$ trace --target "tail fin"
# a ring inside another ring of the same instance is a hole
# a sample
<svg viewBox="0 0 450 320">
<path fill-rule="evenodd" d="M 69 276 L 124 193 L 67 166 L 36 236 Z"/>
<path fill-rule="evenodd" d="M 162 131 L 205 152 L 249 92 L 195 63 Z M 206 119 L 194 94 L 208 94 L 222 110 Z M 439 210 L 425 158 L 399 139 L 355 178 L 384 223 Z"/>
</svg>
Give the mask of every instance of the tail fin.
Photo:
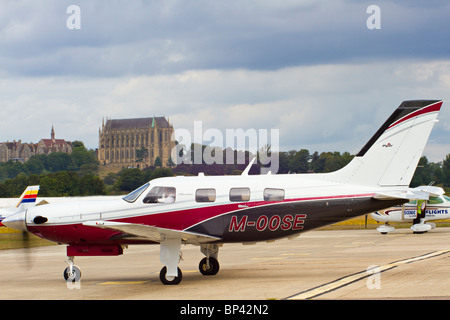
<svg viewBox="0 0 450 320">
<path fill-rule="evenodd" d="M 32 206 L 34 206 L 36 201 L 38 192 L 40 187 L 39 185 L 35 186 L 28 186 L 22 194 L 17 205 L 16 206 L 17 209 L 23 210 L 27 209 Z"/>
<path fill-rule="evenodd" d="M 415 100 L 411 101 L 404 101 L 394 112 L 348 165 L 340 170 L 330 174 L 329 178 L 338 182 L 362 185 L 386 187 L 397 186 L 407 187 L 409 185 L 434 124 L 438 122 L 437 117 L 443 101 L 439 100 Z"/>
</svg>

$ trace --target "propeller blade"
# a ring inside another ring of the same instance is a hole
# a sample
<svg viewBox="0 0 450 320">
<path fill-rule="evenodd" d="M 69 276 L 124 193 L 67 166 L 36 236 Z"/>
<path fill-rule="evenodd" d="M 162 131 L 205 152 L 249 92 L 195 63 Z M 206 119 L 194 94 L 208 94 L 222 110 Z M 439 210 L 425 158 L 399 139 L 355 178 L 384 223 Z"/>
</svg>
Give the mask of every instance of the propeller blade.
<svg viewBox="0 0 450 320">
<path fill-rule="evenodd" d="M 31 248 L 31 244 L 30 233 L 25 231 L 23 231 L 22 234 L 22 243 L 24 250 L 24 267 L 26 270 L 30 270 L 32 267 L 32 263 Z"/>
</svg>

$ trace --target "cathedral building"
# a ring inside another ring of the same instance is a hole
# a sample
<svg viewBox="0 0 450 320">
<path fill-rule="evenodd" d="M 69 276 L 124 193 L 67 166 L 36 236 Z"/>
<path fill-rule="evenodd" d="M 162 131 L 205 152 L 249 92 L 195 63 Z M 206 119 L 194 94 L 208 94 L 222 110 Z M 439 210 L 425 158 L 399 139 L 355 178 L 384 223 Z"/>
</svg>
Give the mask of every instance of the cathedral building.
<svg viewBox="0 0 450 320">
<path fill-rule="evenodd" d="M 106 165 L 124 168 L 138 168 L 143 169 L 152 166 L 159 166 L 166 167 L 172 164 L 171 153 L 175 143 L 172 139 L 173 127 L 165 117 L 151 117 L 147 118 L 121 119 L 111 119 L 103 120 L 102 126 L 99 130 L 99 138 L 98 159 L 101 165 Z"/>
</svg>

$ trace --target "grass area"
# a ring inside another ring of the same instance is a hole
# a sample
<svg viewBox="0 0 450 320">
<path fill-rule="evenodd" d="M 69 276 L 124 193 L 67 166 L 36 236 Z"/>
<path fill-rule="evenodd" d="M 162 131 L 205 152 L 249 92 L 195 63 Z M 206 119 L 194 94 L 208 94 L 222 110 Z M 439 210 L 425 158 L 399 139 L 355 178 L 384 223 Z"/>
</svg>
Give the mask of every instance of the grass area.
<svg viewBox="0 0 450 320">
<path fill-rule="evenodd" d="M 100 165 L 98 168 L 98 175 L 102 180 L 110 173 L 116 174 L 120 172 L 123 169 L 121 168 L 108 166 L 104 166 Z"/>
<path fill-rule="evenodd" d="M 0 250 L 9 249 L 13 249 L 22 248 L 26 246 L 29 247 L 47 246 L 56 244 L 56 243 L 40 238 L 29 233 L 26 243 L 22 234 L 22 233 L 15 230 L 4 227 L 0 227 Z"/>
<path fill-rule="evenodd" d="M 362 216 L 358 217 L 348 220 L 322 227 L 318 230 L 335 230 L 356 229 L 374 229 L 383 223 L 379 223 L 375 220 L 369 215 L 365 216 Z"/>
</svg>

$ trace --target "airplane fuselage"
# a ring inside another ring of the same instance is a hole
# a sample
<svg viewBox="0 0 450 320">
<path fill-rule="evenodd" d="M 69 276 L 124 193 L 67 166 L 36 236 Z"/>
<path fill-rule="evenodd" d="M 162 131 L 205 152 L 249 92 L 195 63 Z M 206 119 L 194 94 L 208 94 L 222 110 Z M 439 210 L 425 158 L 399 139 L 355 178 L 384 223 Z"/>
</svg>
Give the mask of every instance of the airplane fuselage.
<svg viewBox="0 0 450 320">
<path fill-rule="evenodd" d="M 110 230 L 96 228 L 85 224 L 90 221 L 110 221 L 136 224 L 208 235 L 219 239 L 219 243 L 264 241 L 293 236 L 298 233 L 357 216 L 404 202 L 404 200 L 377 200 L 372 198 L 377 190 L 371 190 L 318 179 L 319 175 L 272 175 L 274 176 L 183 177 L 155 179 L 142 187 L 137 198 L 133 199 L 135 195 L 112 201 L 85 201 L 37 206 L 28 210 L 26 216 L 26 223 L 29 231 L 41 237 L 60 243 L 66 243 L 73 246 L 86 245 L 152 243 L 152 241 Z M 154 189 L 173 193 L 173 199 L 162 198 L 157 201 L 147 195 Z M 34 219 L 40 216 L 47 217 L 46 223 L 35 223 Z"/>
<path fill-rule="evenodd" d="M 383 222 L 412 222 L 417 216 L 417 203 L 407 203 L 403 206 L 398 206 L 372 213 L 371 215 L 376 221 Z M 432 203 L 426 205 L 425 214 L 422 219 L 425 221 L 441 220 L 450 219 L 450 202 L 448 197 L 444 196 L 434 197 L 436 199 L 440 199 L 439 203 Z"/>
</svg>

